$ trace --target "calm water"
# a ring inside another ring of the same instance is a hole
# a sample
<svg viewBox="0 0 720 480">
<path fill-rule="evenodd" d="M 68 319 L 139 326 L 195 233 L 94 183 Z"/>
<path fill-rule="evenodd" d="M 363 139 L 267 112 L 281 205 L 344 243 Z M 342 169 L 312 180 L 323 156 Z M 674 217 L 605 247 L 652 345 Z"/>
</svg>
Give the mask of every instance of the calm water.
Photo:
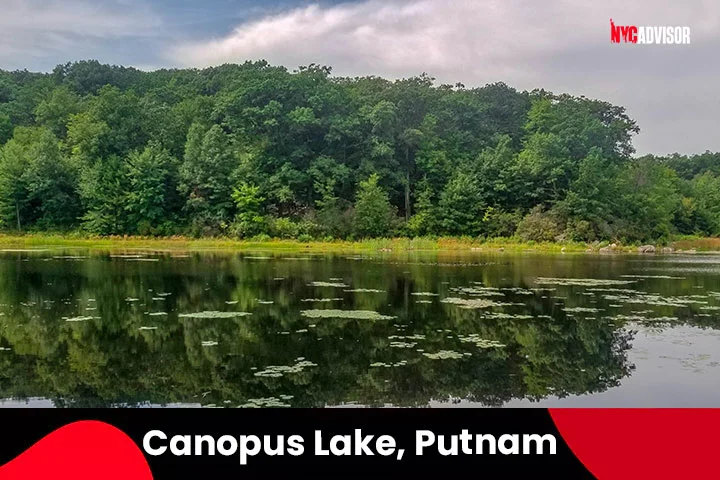
<svg viewBox="0 0 720 480">
<path fill-rule="evenodd" d="M 720 256 L 554 255 L 474 255 L 334 256 L 203 253 L 92 252 L 80 250 L 0 251 L 0 396 L 3 406 L 322 406 L 373 405 L 435 406 L 720 406 Z"/>
</svg>

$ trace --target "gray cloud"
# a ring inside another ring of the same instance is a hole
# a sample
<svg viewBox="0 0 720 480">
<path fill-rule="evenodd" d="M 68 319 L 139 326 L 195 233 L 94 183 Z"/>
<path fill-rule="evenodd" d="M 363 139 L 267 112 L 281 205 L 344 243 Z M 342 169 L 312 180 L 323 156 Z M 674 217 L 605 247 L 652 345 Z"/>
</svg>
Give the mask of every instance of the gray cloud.
<svg viewBox="0 0 720 480">
<path fill-rule="evenodd" d="M 333 66 L 336 75 L 379 75 L 398 77 L 428 72 L 442 82 L 478 85 L 501 80 L 524 90 L 538 87 L 604 99 L 625 106 L 643 129 L 635 142 L 639 153 L 695 152 L 707 149 L 720 150 L 720 136 L 715 134 L 712 126 L 720 111 L 717 52 L 720 47 L 720 2 L 701 0 L 678 2 L 671 0 L 610 0 L 605 2 L 506 0 L 468 1 L 429 0 L 409 1 L 366 0 L 358 3 L 300 8 L 239 25 L 232 33 L 219 38 L 179 44 L 168 51 L 167 59 L 175 65 L 206 66 L 257 58 L 293 67 L 314 62 Z M 684 25 L 692 27 L 691 46 L 631 45 L 611 45 L 609 38 L 609 18 L 619 25 Z"/>
<path fill-rule="evenodd" d="M 162 24 L 161 19 L 144 5 L 126 0 L 116 0 L 109 2 L 101 2 L 90 0 L 66 0 L 62 1 L 44 0 L 3 0 L 0 15 L 0 64 L 4 68 L 31 68 L 43 59 L 49 57 L 57 58 L 65 56 L 61 61 L 77 58 L 76 51 L 89 54 L 103 51 L 97 47 L 106 46 L 106 41 L 121 39 L 134 39 L 154 36 Z"/>
</svg>

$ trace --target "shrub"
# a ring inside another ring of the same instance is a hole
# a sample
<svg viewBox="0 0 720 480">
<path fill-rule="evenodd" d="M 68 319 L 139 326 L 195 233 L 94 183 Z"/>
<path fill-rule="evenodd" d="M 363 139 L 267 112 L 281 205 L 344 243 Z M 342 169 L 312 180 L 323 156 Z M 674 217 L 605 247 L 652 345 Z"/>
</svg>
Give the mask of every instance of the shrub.
<svg viewBox="0 0 720 480">
<path fill-rule="evenodd" d="M 519 212 L 507 212 L 500 209 L 496 209 L 492 207 L 488 207 L 483 218 L 483 229 L 486 236 L 490 238 L 503 237 L 513 237 L 522 218 Z"/>
<path fill-rule="evenodd" d="M 567 226 L 563 235 L 566 240 L 577 241 L 596 241 L 597 237 L 595 228 L 589 221 L 583 220 L 573 219 L 567 222 Z"/>
<path fill-rule="evenodd" d="M 280 218 L 274 218 L 270 219 L 268 227 L 269 234 L 273 237 L 286 239 L 297 238 L 300 233 L 300 225 L 288 218 L 282 217 Z"/>
<path fill-rule="evenodd" d="M 563 231 L 562 223 L 552 211 L 544 212 L 541 206 L 535 206 L 530 213 L 523 218 L 518 225 L 517 234 L 522 240 L 526 241 L 533 240 L 539 242 L 549 242 L 554 241 L 560 236 Z"/>
<path fill-rule="evenodd" d="M 271 238 L 268 234 L 264 233 L 260 233 L 260 234 L 254 236 L 251 240 L 255 242 L 267 242 L 271 240 Z"/>
</svg>

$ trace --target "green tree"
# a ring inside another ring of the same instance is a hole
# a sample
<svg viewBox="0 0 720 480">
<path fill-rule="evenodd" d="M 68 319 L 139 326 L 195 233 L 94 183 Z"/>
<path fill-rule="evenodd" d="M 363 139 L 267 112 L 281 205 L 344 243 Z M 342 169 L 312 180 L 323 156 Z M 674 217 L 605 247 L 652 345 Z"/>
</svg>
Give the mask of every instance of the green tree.
<svg viewBox="0 0 720 480">
<path fill-rule="evenodd" d="M 620 176 L 619 183 L 622 192 L 620 201 L 623 208 L 618 214 L 621 224 L 620 230 L 625 238 L 632 240 L 646 241 L 659 239 L 666 240 L 671 236 L 674 230 L 673 225 L 674 213 L 680 208 L 682 198 L 676 188 L 676 176 L 675 172 L 666 167 L 647 160 L 642 160 L 629 165 Z"/>
<path fill-rule="evenodd" d="M 694 201 L 697 205 L 698 217 L 695 221 L 702 233 L 714 235 L 720 235 L 720 177 L 707 173 L 695 177 L 692 183 Z"/>
<path fill-rule="evenodd" d="M 130 154 L 127 160 L 128 167 L 127 171 L 129 188 L 126 206 L 129 221 L 137 233 L 144 234 L 159 232 L 168 233 L 169 224 L 175 215 L 179 204 L 176 185 L 177 173 L 177 161 L 158 143 L 152 142 L 141 152 L 134 152 Z"/>
<path fill-rule="evenodd" d="M 25 174 L 29 201 L 35 209 L 34 220 L 37 227 L 43 229 L 67 228 L 75 225 L 80 215 L 80 202 L 77 192 L 77 176 L 75 170 L 61 153 L 57 139 L 49 130 L 41 129 L 33 133 L 28 153 L 30 158 L 28 168 Z"/>
<path fill-rule="evenodd" d="M 366 180 L 359 183 L 354 212 L 355 218 L 354 223 L 356 233 L 361 237 L 381 237 L 389 235 L 391 231 L 394 213 L 389 201 L 388 195 L 379 185 L 379 175 L 373 174 Z"/>
<path fill-rule="evenodd" d="M 31 224 L 43 229 L 51 229 L 66 228 L 74 224 L 79 214 L 79 201 L 76 191 L 76 178 L 73 170 L 60 151 L 57 138 L 48 129 L 33 127 L 17 127 L 13 139 L 5 145 L 0 173 L 0 181 L 3 185 L 1 202 L 3 206 L 5 224 L 14 226 L 20 229 Z M 10 222 L 11 216 L 15 221 Z"/>
<path fill-rule="evenodd" d="M 459 169 L 448 183 L 440 196 L 437 212 L 441 231 L 444 235 L 464 235 L 475 236 L 481 234 L 483 212 L 485 208 L 485 203 L 482 197 L 480 189 L 473 177 Z"/>
<path fill-rule="evenodd" d="M 29 202 L 25 173 L 28 162 L 22 147 L 17 141 L 11 140 L 0 150 L 0 213 L 2 220 L 2 227 L 7 228 L 16 228 L 21 231 L 25 222 L 26 210 Z"/>
<path fill-rule="evenodd" d="M 237 235 L 243 238 L 251 237 L 262 232 L 265 222 L 262 209 L 262 205 L 265 199 L 260 192 L 260 188 L 243 182 L 238 187 L 234 189 L 232 195 L 237 211 L 234 229 Z"/>
<path fill-rule="evenodd" d="M 523 232 L 560 230 L 553 239 L 651 241 L 679 233 L 720 234 L 713 190 L 720 171 L 720 153 L 635 157 L 631 138 L 640 130 L 623 107 L 592 99 L 544 91 L 520 92 L 500 82 L 473 89 L 459 84 L 438 85 L 427 75 L 395 80 L 372 77 L 344 78 L 331 75 L 331 68 L 312 64 L 293 71 L 260 61 L 202 69 L 145 71 L 85 61 L 58 65 L 51 74 L 0 70 L 0 226 L 6 229 L 69 229 L 82 217 L 84 226 L 95 232 L 132 233 L 190 232 L 200 236 L 225 233 L 237 214 L 232 190 L 242 182 L 260 188 L 266 231 L 287 237 L 302 233 L 338 237 L 393 233 L 401 225 L 394 212 L 403 215 L 409 235 L 510 235 L 518 224 Z M 374 175 L 391 208 L 390 220 L 374 228 L 355 229 L 352 205 L 361 193 L 358 182 Z"/>
<path fill-rule="evenodd" d="M 97 234 L 106 235 L 128 233 L 131 229 L 127 212 L 129 184 L 127 172 L 129 166 L 120 157 L 112 156 L 98 161 L 93 165 L 85 168 L 81 174 L 80 187 L 81 198 L 85 209 L 85 213 L 82 219 L 84 228 L 88 231 Z"/>
<path fill-rule="evenodd" d="M 413 236 L 424 236 L 433 234 L 438 231 L 438 225 L 440 221 L 437 211 L 434 204 L 434 195 L 428 181 L 424 181 L 419 187 L 419 193 L 416 205 L 416 213 L 410 219 L 407 224 L 407 230 Z"/>
<path fill-rule="evenodd" d="M 201 124 L 195 122 L 189 129 L 184 159 L 179 170 L 180 180 L 179 189 L 186 199 L 186 210 L 193 223 L 217 229 L 223 222 L 229 221 L 234 207 L 232 198 L 233 186 L 233 173 L 238 165 L 230 140 L 219 125 L 214 125 L 207 132 Z"/>
<path fill-rule="evenodd" d="M 317 218 L 324 234 L 330 236 L 338 238 L 346 237 L 350 232 L 352 226 L 348 224 L 348 219 L 345 213 L 347 209 L 343 207 L 343 202 L 334 192 L 335 184 L 335 180 L 331 178 L 324 182 L 320 181 L 316 181 L 316 189 L 322 197 L 315 202 L 317 209 Z"/>
<path fill-rule="evenodd" d="M 566 197 L 558 205 L 558 210 L 571 220 L 571 225 L 585 227 L 568 232 L 569 237 L 577 241 L 615 238 L 618 232 L 615 223 L 618 215 L 624 207 L 621 202 L 621 192 L 619 188 L 619 167 L 607 159 L 603 157 L 599 149 L 595 149 L 580 163 L 578 176 L 572 183 Z"/>
<path fill-rule="evenodd" d="M 71 116 L 80 113 L 82 109 L 81 101 L 79 97 L 67 87 L 63 86 L 55 88 L 47 98 L 39 103 L 35 110 L 35 117 L 38 124 L 43 125 L 50 129 L 55 135 L 62 138 L 67 134 L 67 124 Z"/>
</svg>

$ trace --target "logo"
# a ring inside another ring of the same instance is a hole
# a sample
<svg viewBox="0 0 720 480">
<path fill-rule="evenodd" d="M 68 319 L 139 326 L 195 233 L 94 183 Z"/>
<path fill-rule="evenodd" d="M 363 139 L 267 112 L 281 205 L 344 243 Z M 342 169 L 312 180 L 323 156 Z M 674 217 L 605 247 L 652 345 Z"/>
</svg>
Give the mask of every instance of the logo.
<svg viewBox="0 0 720 480">
<path fill-rule="evenodd" d="M 686 44 L 690 44 L 690 27 L 684 26 L 622 26 L 616 25 L 610 18 L 610 33 L 611 43 L 654 44 L 677 45 Z"/>
</svg>

